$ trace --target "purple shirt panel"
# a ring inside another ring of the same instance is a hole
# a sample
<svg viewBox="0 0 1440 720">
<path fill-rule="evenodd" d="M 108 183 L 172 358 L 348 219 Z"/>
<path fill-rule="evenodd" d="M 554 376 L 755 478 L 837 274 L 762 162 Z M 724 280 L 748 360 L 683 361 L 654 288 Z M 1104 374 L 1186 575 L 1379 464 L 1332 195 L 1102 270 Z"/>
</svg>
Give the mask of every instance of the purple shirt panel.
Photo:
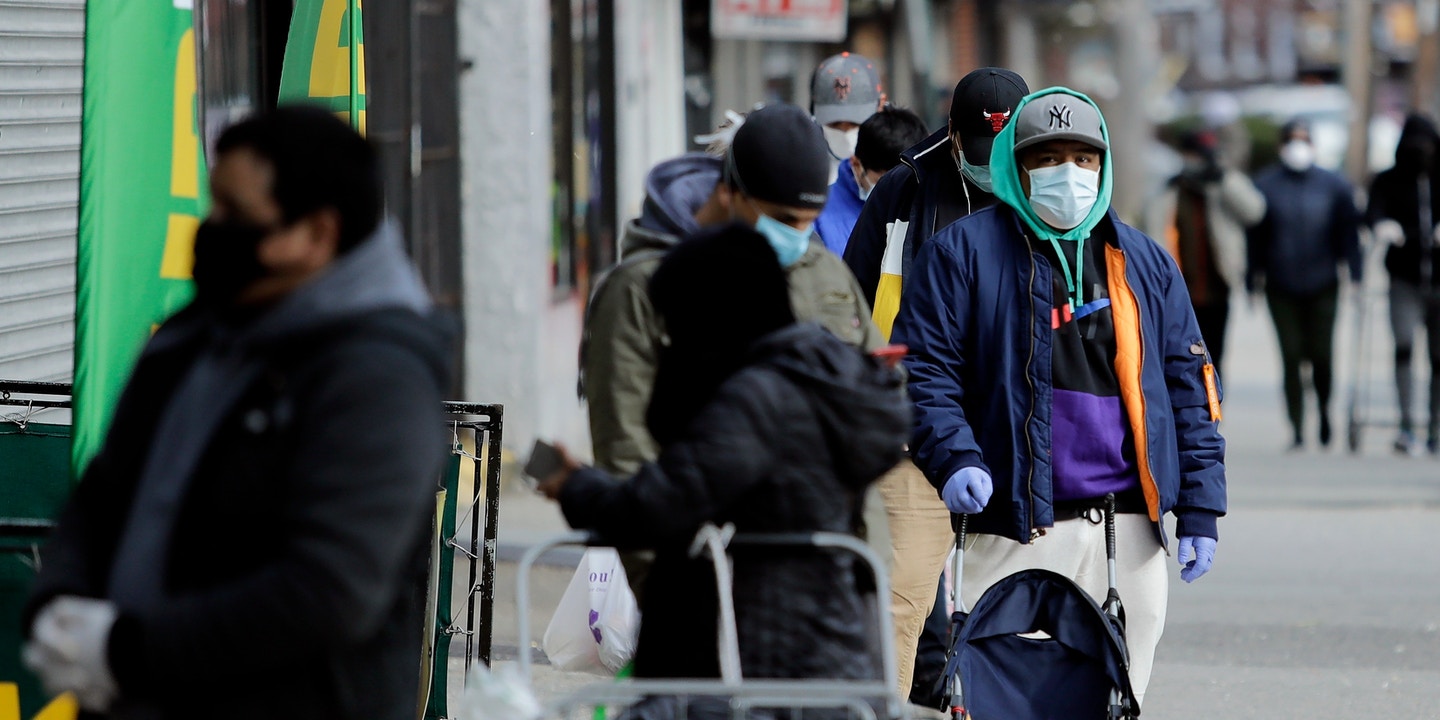
<svg viewBox="0 0 1440 720">
<path fill-rule="evenodd" d="M 1112 492 L 1118 494 L 1139 487 L 1137 465 L 1128 418 L 1119 396 L 1102 397 L 1086 393 L 1056 388 L 1053 392 L 1052 419 L 1052 470 L 1053 498 L 1056 502 L 1097 498 Z"/>
</svg>

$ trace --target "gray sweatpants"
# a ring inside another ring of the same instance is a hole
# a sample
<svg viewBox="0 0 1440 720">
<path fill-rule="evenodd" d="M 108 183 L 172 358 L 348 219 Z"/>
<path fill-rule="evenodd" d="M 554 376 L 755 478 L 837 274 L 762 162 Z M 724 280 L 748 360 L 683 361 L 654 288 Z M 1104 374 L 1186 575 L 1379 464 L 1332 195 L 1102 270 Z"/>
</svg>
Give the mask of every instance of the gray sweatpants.
<svg viewBox="0 0 1440 720">
<path fill-rule="evenodd" d="M 1414 432 L 1416 426 L 1414 414 L 1415 379 L 1412 369 L 1416 330 L 1421 327 L 1425 328 L 1426 346 L 1430 361 L 1428 437 L 1433 438 L 1440 434 L 1440 287 L 1432 286 L 1427 296 L 1418 285 L 1392 278 L 1389 290 L 1390 320 L 1395 342 L 1395 377 L 1403 431 Z"/>
</svg>

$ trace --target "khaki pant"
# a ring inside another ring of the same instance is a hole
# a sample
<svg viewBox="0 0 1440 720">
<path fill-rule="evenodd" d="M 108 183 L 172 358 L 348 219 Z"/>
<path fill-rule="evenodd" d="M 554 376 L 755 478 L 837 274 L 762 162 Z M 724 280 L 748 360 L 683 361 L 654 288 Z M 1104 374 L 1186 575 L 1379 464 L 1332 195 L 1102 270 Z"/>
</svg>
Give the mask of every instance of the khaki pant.
<svg viewBox="0 0 1440 720">
<path fill-rule="evenodd" d="M 908 458 L 877 482 L 885 508 L 891 546 L 891 600 L 898 667 L 898 690 L 902 699 L 909 697 L 912 683 L 917 644 L 925 621 L 933 609 L 937 588 L 945 562 L 954 545 L 949 513 L 935 489 Z"/>
<path fill-rule="evenodd" d="M 1104 523 L 1092 523 L 1087 519 L 1074 518 L 1061 521 L 1028 546 L 996 535 L 968 535 L 966 543 L 962 597 L 966 608 L 973 608 L 986 588 L 1017 571 L 1035 568 L 1052 570 L 1073 580 L 1098 603 L 1104 602 L 1109 587 Z M 1130 659 L 1130 676 L 1137 703 L 1142 702 L 1152 669 L 1155 648 L 1163 631 L 1168 600 L 1168 577 L 1165 556 L 1148 516 L 1139 514 L 1116 515 L 1117 587 L 1126 612 L 1126 636 Z"/>
</svg>

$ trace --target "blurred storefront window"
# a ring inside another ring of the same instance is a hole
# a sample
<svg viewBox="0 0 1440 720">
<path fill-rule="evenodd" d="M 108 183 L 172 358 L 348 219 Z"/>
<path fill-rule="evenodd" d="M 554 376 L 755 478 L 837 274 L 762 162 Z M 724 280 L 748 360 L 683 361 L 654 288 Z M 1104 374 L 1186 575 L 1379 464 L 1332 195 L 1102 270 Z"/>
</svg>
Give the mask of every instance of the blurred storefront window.
<svg viewBox="0 0 1440 720">
<path fill-rule="evenodd" d="M 200 121 L 207 155 L 212 151 L 219 136 L 226 127 L 248 114 L 261 104 L 261 82 L 258 58 L 260 51 L 260 3 L 247 0 L 200 0 L 195 3 L 195 20 L 198 40 Z"/>
<path fill-rule="evenodd" d="M 557 295 L 588 291 L 593 270 L 607 266 L 615 260 L 614 237 L 613 137 L 614 133 L 613 5 L 599 0 L 551 0 L 552 43 L 551 83 L 552 103 L 552 200 L 553 216 L 551 246 L 552 283 Z"/>
</svg>

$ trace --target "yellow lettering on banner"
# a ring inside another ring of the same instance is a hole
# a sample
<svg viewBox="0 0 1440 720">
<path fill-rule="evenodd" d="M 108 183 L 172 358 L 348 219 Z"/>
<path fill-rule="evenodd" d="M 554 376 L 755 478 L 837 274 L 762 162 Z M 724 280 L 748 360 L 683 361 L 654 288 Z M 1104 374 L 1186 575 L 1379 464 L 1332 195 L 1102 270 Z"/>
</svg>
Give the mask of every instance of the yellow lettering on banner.
<svg viewBox="0 0 1440 720">
<path fill-rule="evenodd" d="M 176 59 L 172 137 L 171 196 L 180 199 L 193 200 L 199 197 L 199 140 L 195 125 L 195 105 L 197 86 L 193 30 L 186 30 L 180 41 Z M 195 216 L 172 212 L 168 217 L 166 237 L 159 276 L 165 279 L 185 280 L 191 277 L 193 266 L 193 240 L 200 221 Z"/>
<path fill-rule="evenodd" d="M 76 700 L 72 694 L 66 693 L 54 699 L 35 716 L 34 720 L 77 720 L 79 707 Z"/>
<path fill-rule="evenodd" d="M 35 716 L 33 720 L 75 720 L 78 716 L 78 705 L 72 694 L 66 693 L 54 699 Z M 0 683 L 0 720 L 22 720 L 18 686 L 14 683 Z"/>
<path fill-rule="evenodd" d="M 349 96 L 351 79 L 350 70 L 349 28 L 347 22 L 348 0 L 325 0 L 321 9 L 312 56 L 309 90 L 310 98 L 336 98 Z M 364 44 L 363 37 L 357 52 L 358 78 L 358 94 L 363 97 L 366 93 L 366 83 Z M 361 134 L 365 134 L 367 112 L 361 109 L 358 127 Z M 336 114 L 349 123 L 349 111 L 341 111 Z M 356 9 L 363 11 L 362 3 L 356 0 Z"/>
<path fill-rule="evenodd" d="M 193 241 L 201 221 L 193 216 L 173 213 L 168 216 L 165 251 L 162 258 L 161 277 L 167 279 L 191 279 L 194 263 Z"/>
</svg>

